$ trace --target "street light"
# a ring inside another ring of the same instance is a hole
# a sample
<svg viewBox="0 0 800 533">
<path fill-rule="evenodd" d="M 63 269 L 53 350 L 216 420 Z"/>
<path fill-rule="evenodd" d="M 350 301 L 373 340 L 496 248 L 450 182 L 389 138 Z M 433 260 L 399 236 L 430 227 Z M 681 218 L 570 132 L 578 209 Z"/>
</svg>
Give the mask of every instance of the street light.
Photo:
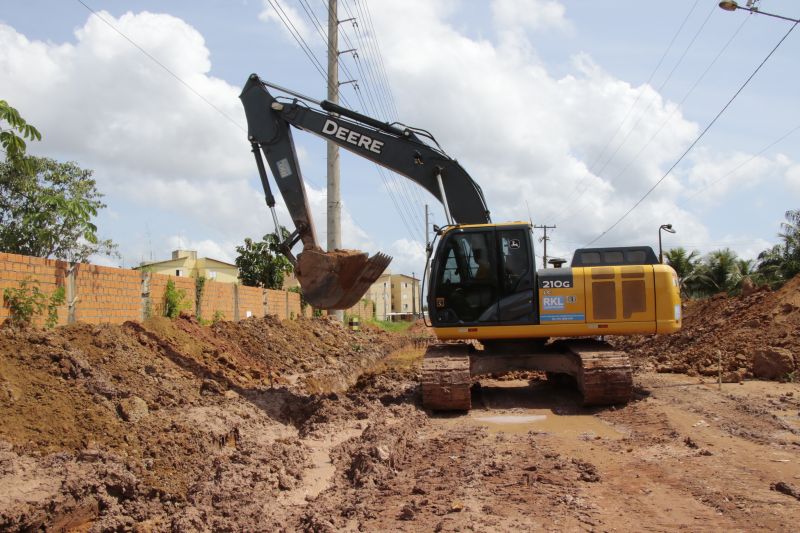
<svg viewBox="0 0 800 533">
<path fill-rule="evenodd" d="M 659 263 L 663 265 L 662 235 L 661 234 L 662 230 L 672 234 L 676 233 L 671 224 L 664 224 L 659 227 L 659 231 L 658 235 L 659 239 Z"/>
<path fill-rule="evenodd" d="M 761 14 L 797 23 L 800 22 L 800 19 L 795 19 L 783 16 L 762 11 L 757 7 L 740 7 L 736 1 L 727 0 L 719 2 L 719 7 L 727 11 L 745 10 L 754 13 Z"/>
</svg>

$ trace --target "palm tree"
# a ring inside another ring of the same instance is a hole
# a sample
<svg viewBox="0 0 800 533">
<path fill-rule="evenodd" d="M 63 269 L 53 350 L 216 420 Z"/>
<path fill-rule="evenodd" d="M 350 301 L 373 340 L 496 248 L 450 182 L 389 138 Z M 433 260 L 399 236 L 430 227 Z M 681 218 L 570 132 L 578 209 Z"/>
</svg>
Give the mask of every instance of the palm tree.
<svg viewBox="0 0 800 533">
<path fill-rule="evenodd" d="M 783 241 L 784 261 L 781 270 L 785 280 L 789 280 L 800 272 L 800 209 L 790 210 L 785 213 L 786 222 L 781 224 L 782 232 L 778 234 Z"/>
<path fill-rule="evenodd" d="M 734 251 L 726 249 L 710 252 L 697 268 L 696 282 L 691 285 L 700 293 L 707 295 L 723 292 L 733 292 L 739 287 L 743 276 L 740 271 L 740 260 Z"/>
<path fill-rule="evenodd" d="M 692 280 L 699 262 L 698 255 L 700 254 L 696 251 L 687 252 L 683 247 L 678 247 L 669 250 L 664 254 L 669 265 L 674 269 L 678 277 L 681 293 L 684 297 L 688 296 L 687 286 Z"/>
</svg>

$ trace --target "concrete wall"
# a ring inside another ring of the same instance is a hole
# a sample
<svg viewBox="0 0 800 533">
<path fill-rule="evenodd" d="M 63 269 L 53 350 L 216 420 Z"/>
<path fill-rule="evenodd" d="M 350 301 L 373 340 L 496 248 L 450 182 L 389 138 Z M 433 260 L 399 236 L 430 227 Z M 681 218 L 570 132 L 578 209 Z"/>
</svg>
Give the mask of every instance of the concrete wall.
<svg viewBox="0 0 800 533">
<path fill-rule="evenodd" d="M 163 315 L 164 309 L 164 295 L 167 283 L 171 279 L 178 290 L 184 291 L 187 312 L 196 313 L 196 287 L 194 278 L 172 276 L 145 271 L 114 268 L 78 263 L 71 268 L 68 262 L 4 253 L 0 253 L 0 301 L 5 287 L 17 288 L 24 279 L 38 282 L 39 289 L 49 296 L 59 287 L 65 287 L 67 303 L 59 308 L 59 325 L 77 321 L 89 323 L 120 323 L 130 320 L 141 320 L 149 316 Z M 237 320 L 252 316 L 260 317 L 271 313 L 283 319 L 301 316 L 300 294 L 285 291 L 269 290 L 207 280 L 204 286 L 199 308 L 201 318 L 211 321 L 218 310 L 226 320 Z M 9 309 L 4 304 L 0 308 L 0 323 L 10 316 Z M 34 322 L 40 326 L 45 318 L 39 317 Z M 310 317 L 311 308 L 304 313 Z"/>
</svg>

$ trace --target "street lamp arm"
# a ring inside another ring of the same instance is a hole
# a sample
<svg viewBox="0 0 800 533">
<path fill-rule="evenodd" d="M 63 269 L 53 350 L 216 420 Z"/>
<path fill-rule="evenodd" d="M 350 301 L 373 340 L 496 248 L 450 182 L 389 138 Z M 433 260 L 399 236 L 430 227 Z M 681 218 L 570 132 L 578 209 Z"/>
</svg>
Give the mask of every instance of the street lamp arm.
<svg viewBox="0 0 800 533">
<path fill-rule="evenodd" d="M 780 19 L 796 23 L 800 22 L 800 19 L 795 19 L 776 14 L 771 13 L 762 11 L 757 7 L 753 8 L 738 6 L 737 2 L 728 0 L 729 1 L 723 1 L 719 3 L 719 7 L 723 9 L 728 11 L 743 10 L 753 13 L 766 15 L 771 17 Z"/>
</svg>

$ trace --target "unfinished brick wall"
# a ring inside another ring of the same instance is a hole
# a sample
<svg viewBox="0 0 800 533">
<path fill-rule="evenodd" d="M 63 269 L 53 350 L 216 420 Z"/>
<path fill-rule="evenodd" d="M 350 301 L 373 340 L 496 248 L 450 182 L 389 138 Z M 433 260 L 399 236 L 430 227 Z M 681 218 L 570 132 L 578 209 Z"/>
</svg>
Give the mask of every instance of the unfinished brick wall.
<svg viewBox="0 0 800 533">
<path fill-rule="evenodd" d="M 266 297 L 266 310 L 267 314 L 272 314 L 277 316 L 282 319 L 293 318 L 303 316 L 301 307 L 300 294 L 290 291 L 265 289 Z M 310 308 L 306 311 L 310 313 Z"/>
<path fill-rule="evenodd" d="M 345 314 L 351 316 L 357 316 L 363 319 L 370 319 L 374 318 L 374 307 L 373 302 L 369 300 L 364 299 L 360 301 L 356 305 L 345 311 Z"/>
<path fill-rule="evenodd" d="M 30 280 L 32 284 L 36 281 L 40 290 L 49 297 L 57 288 L 64 285 L 68 263 L 61 261 L 4 253 L 0 253 L 0 303 L 3 299 L 1 294 L 5 288 L 17 288 L 23 280 Z M 67 323 L 67 312 L 66 305 L 59 308 L 59 325 Z M 0 308 L 0 322 L 8 318 L 10 313 L 8 308 L 3 304 Z M 34 323 L 41 326 L 46 318 L 38 317 Z"/>
<path fill-rule="evenodd" d="M 224 283 L 208 280 L 206 280 L 203 291 L 200 308 L 200 316 L 205 320 L 212 320 L 216 317 L 225 320 L 236 320 L 234 304 L 235 303 L 234 294 L 235 286 L 230 283 Z"/>
<path fill-rule="evenodd" d="M 77 298 L 75 305 L 75 319 L 82 322 L 93 323 L 110 323 L 119 324 L 129 320 L 139 320 L 141 316 L 141 276 L 138 271 L 85 264 L 75 264 L 75 291 Z"/>
<path fill-rule="evenodd" d="M 154 273 L 149 273 L 150 281 L 149 287 L 150 301 L 150 316 L 160 316 L 164 314 L 164 298 L 167 282 L 172 279 L 177 290 L 185 292 L 183 302 L 186 303 L 185 311 L 194 315 L 195 301 L 195 282 L 194 278 L 182 277 L 178 277 Z"/>
<path fill-rule="evenodd" d="M 76 264 L 71 271 L 68 262 L 4 253 L 0 253 L 0 301 L 2 301 L 2 290 L 7 287 L 17 288 L 25 278 L 37 283 L 40 290 L 49 296 L 59 287 L 65 287 L 67 303 L 58 309 L 59 318 L 58 325 L 65 325 L 71 320 L 92 323 L 120 323 L 130 320 L 141 320 L 149 316 L 161 316 L 164 311 L 164 296 L 167 283 L 171 278 L 177 289 L 184 292 L 185 311 L 194 314 L 196 309 L 196 287 L 194 278 L 178 277 L 137 270 L 115 268 L 86 264 Z M 207 280 L 204 286 L 200 306 L 200 317 L 211 321 L 218 310 L 227 321 L 247 318 L 248 311 L 253 317 L 263 317 L 265 312 L 286 319 L 302 316 L 299 294 L 280 290 L 266 290 Z M 9 317 L 9 309 L 2 304 L 0 308 L 0 323 Z M 45 317 L 37 317 L 34 323 L 41 326 Z M 307 306 L 305 316 L 311 316 L 312 310 Z M 70 300 L 75 304 L 70 315 Z"/>
<path fill-rule="evenodd" d="M 264 292 L 261 288 L 244 286 L 238 286 L 239 319 L 248 318 L 248 313 L 254 317 L 264 317 Z"/>
</svg>

